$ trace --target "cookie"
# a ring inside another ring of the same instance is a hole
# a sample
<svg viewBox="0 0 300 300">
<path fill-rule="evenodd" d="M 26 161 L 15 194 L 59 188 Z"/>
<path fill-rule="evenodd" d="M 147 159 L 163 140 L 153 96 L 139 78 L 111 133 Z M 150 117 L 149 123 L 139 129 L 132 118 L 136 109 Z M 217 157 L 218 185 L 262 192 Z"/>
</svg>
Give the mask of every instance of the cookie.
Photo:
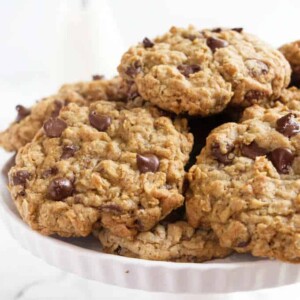
<svg viewBox="0 0 300 300">
<path fill-rule="evenodd" d="M 300 87 L 300 40 L 290 43 L 286 44 L 279 48 L 279 49 L 283 54 L 290 64 L 292 69 L 291 84 L 293 86 Z"/>
<path fill-rule="evenodd" d="M 9 189 L 23 219 L 34 229 L 46 235 L 57 233 L 62 236 L 87 236 L 92 230 L 93 226 L 103 226 L 110 229 L 116 236 L 133 236 L 139 231 L 148 231 L 172 211 L 183 204 L 182 186 L 185 174 L 184 167 L 188 159 L 193 143 L 192 135 L 188 133 L 186 119 L 177 119 L 173 121 L 169 118 L 161 115 L 160 111 L 153 107 L 127 108 L 125 102 L 100 101 L 81 107 L 72 103 L 61 109 L 59 117 L 48 119 L 33 140 L 20 150 L 17 156 L 16 165 L 9 173 L 10 182 Z"/>
<path fill-rule="evenodd" d="M 212 227 L 219 238 L 221 246 L 231 248 L 239 252 L 250 252 L 256 256 L 270 257 L 292 262 L 300 262 L 300 133 L 300 112 L 290 110 L 282 105 L 272 109 L 265 109 L 255 105 L 250 114 L 255 119 L 249 119 L 239 124 L 235 123 L 227 123 L 214 130 L 207 139 L 206 147 L 202 151 L 197 160 L 197 164 L 191 168 L 188 177 L 190 185 L 187 195 L 186 209 L 189 223 L 194 227 Z"/>
<path fill-rule="evenodd" d="M 86 105 L 93 101 L 100 100 L 105 100 L 109 99 L 114 100 L 120 100 L 125 98 L 126 90 L 122 80 L 118 77 L 111 80 L 96 80 L 89 82 L 85 82 L 74 84 L 64 85 L 56 95 L 45 98 L 28 109 L 21 105 L 17 105 L 16 109 L 18 113 L 16 120 L 4 131 L 0 133 L 0 144 L 6 151 L 16 151 L 32 140 L 34 136 L 44 123 L 49 117 L 58 115 L 60 109 L 65 105 L 71 102 L 82 105 Z"/>
<path fill-rule="evenodd" d="M 162 36 L 156 38 L 152 41 L 146 38 L 139 44 L 129 49 L 123 56 L 118 69 L 121 76 L 129 82 L 135 81 L 139 92 L 142 97 L 163 109 L 179 114 L 183 113 L 204 116 L 221 112 L 229 105 L 241 106 L 246 107 L 256 103 L 266 104 L 270 101 L 279 97 L 282 89 L 289 84 L 291 70 L 288 63 L 280 52 L 272 48 L 257 38 L 244 32 L 241 28 L 231 29 L 224 29 L 204 30 L 200 32 L 194 27 L 184 29 L 172 27 L 169 32 Z"/>
<path fill-rule="evenodd" d="M 215 234 L 210 230 L 195 230 L 184 221 L 179 221 L 177 222 L 165 225 L 160 224 L 156 226 L 150 231 L 140 233 L 132 239 L 123 238 L 116 236 L 106 229 L 96 233 L 96 235 L 99 239 L 105 252 L 130 257 L 152 260 L 186 262 L 201 262 L 213 259 L 214 258 L 222 258 L 228 256 L 231 252 L 229 249 L 221 247 Z"/>
</svg>

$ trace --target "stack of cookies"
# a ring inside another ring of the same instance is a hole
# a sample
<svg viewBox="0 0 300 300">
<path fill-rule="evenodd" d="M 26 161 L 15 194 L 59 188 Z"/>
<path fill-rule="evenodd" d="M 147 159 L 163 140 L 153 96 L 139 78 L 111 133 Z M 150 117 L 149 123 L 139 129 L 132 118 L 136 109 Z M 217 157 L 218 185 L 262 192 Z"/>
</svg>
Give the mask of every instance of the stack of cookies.
<svg viewBox="0 0 300 300">
<path fill-rule="evenodd" d="M 118 68 L 119 76 L 112 79 L 95 76 L 91 82 L 64 85 L 56 94 L 42 100 L 29 109 L 18 104 L 18 117 L 0 136 L 0 144 L 5 150 L 17 152 L 14 166 L 10 168 L 8 186 L 13 200 L 23 220 L 33 229 L 45 235 L 59 235 L 65 237 L 85 237 L 93 233 L 100 240 L 103 251 L 120 255 L 145 259 L 187 262 L 200 262 L 227 256 L 234 252 L 245 253 L 292 262 L 300 262 L 300 89 L 300 41 L 285 45 L 277 51 L 256 37 L 244 32 L 243 28 L 202 30 L 191 27 L 184 29 L 172 27 L 169 32 L 154 39 L 146 38 L 124 54 Z"/>
</svg>

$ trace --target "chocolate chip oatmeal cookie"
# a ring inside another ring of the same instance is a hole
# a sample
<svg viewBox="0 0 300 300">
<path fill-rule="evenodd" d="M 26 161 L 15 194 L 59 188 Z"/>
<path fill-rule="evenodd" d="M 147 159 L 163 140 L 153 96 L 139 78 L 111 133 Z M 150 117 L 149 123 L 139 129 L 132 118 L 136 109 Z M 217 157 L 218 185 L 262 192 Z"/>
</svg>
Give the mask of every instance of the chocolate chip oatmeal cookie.
<svg viewBox="0 0 300 300">
<path fill-rule="evenodd" d="M 130 257 L 152 260 L 172 261 L 183 262 L 201 262 L 213 259 L 214 258 L 221 258 L 229 255 L 231 251 L 227 248 L 221 247 L 215 234 L 210 230 L 195 230 L 184 221 L 178 221 L 178 222 L 166 224 L 159 224 L 150 231 L 140 233 L 135 237 L 131 239 L 122 238 L 114 235 L 107 229 L 101 230 L 95 234 L 99 239 L 105 252 Z"/>
<path fill-rule="evenodd" d="M 8 151 L 16 151 L 32 140 L 34 136 L 42 126 L 45 120 L 52 116 L 57 116 L 61 108 L 69 103 L 76 103 L 82 105 L 86 105 L 93 101 L 110 99 L 111 100 L 120 100 L 126 98 L 126 87 L 121 78 L 117 77 L 110 80 L 106 80 L 96 77 L 94 81 L 88 82 L 83 82 L 75 84 L 64 85 L 56 95 L 43 99 L 34 105 L 29 109 L 21 105 L 17 105 L 16 109 L 18 113 L 16 120 L 4 131 L 0 133 L 0 146 L 1 146 Z"/>
<path fill-rule="evenodd" d="M 211 226 L 219 238 L 221 246 L 232 248 L 239 252 L 250 252 L 256 256 L 265 256 L 292 262 L 300 262 L 300 133 L 300 111 L 292 111 L 281 104 L 272 109 L 267 109 L 257 106 L 247 109 L 244 115 L 244 123 L 227 123 L 214 130 L 207 139 L 207 144 L 198 158 L 196 165 L 192 167 L 188 175 L 190 186 L 187 196 L 187 214 L 189 223 L 196 228 L 200 226 Z"/>
<path fill-rule="evenodd" d="M 291 85 L 294 86 L 300 87 L 300 40 L 284 45 L 278 49 L 281 51 L 290 64 L 292 68 L 292 72 Z"/>
<path fill-rule="evenodd" d="M 221 112 L 228 104 L 238 106 L 249 106 L 255 103 L 265 104 L 279 97 L 282 89 L 289 84 L 291 70 L 288 63 L 280 52 L 272 48 L 257 38 L 244 32 L 242 28 L 205 30 L 199 31 L 193 27 L 185 29 L 172 27 L 168 33 L 151 41 L 147 37 L 138 45 L 131 48 L 124 54 L 119 69 L 120 75 L 129 82 L 135 82 L 142 97 L 163 109 L 177 113 L 185 113 L 204 116 Z"/>
<path fill-rule="evenodd" d="M 109 229 L 114 234 L 120 236 L 133 236 L 139 231 L 148 231 L 172 211 L 183 204 L 182 188 L 184 176 L 184 167 L 188 159 L 193 143 L 192 135 L 187 132 L 187 122 L 183 119 L 172 120 L 162 115 L 160 111 L 153 107 L 127 108 L 125 102 L 100 101 L 81 107 L 73 103 L 62 108 L 58 117 L 52 117 L 48 119 L 33 140 L 19 151 L 16 161 L 16 166 L 12 168 L 9 174 L 11 194 L 23 219 L 34 229 L 48 235 L 56 233 L 63 236 L 85 236 L 89 234 L 96 223 Z"/>
</svg>

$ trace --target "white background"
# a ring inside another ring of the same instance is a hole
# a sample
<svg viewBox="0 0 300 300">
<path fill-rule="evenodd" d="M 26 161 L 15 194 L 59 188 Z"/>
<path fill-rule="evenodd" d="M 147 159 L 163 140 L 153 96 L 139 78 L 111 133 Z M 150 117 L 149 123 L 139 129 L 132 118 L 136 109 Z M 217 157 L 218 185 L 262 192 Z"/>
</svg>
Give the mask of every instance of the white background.
<svg viewBox="0 0 300 300">
<path fill-rule="evenodd" d="M 141 0 L 80 1 L 38 0 L 0 0 L 0 130 L 4 129 L 8 123 L 15 118 L 14 106 L 20 103 L 29 105 L 40 98 L 54 92 L 63 82 L 89 79 L 91 75 L 97 73 L 109 76 L 116 74 L 116 67 L 122 53 L 132 44 L 141 40 L 146 36 L 151 37 L 164 32 L 172 25 L 181 26 L 193 24 L 199 27 L 244 27 L 248 31 L 256 34 L 276 47 L 286 42 L 300 38 L 299 16 L 300 8 L 300 1 L 295 0 L 249 1 L 209 1 Z M 61 271 L 32 256 L 20 247 L 8 234 L 0 221 L 0 299 L 155 299 L 167 299 L 168 295 L 148 293 L 118 288 L 82 279 L 78 277 Z M 230 299 L 299 299 L 300 284 L 291 286 L 251 293 L 237 293 L 226 296 Z M 225 299 L 224 296 L 192 295 L 175 295 L 171 299 Z M 9 156 L 1 150 L 0 157 L 1 163 Z"/>
</svg>

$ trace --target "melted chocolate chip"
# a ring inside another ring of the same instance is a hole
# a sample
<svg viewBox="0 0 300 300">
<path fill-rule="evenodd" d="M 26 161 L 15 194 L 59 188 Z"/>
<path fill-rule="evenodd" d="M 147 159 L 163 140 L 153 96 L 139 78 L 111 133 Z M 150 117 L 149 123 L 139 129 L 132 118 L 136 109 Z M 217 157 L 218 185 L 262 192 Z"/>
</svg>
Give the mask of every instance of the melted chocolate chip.
<svg viewBox="0 0 300 300">
<path fill-rule="evenodd" d="M 211 30 L 212 32 L 216 33 L 220 33 L 222 30 L 222 28 L 218 27 L 219 28 L 215 28 Z"/>
<path fill-rule="evenodd" d="M 214 144 L 213 143 L 211 150 L 213 156 L 220 162 L 226 165 L 231 164 L 234 158 L 234 154 L 232 153 L 234 149 L 234 146 L 232 145 L 227 145 L 227 152 L 223 154 L 220 148 L 220 144 L 216 144 L 218 143 Z"/>
<path fill-rule="evenodd" d="M 27 116 L 30 115 L 31 111 L 32 110 L 28 109 L 25 107 L 21 105 L 17 105 L 16 108 L 18 114 L 16 120 L 16 122 L 20 122 L 22 120 Z"/>
<path fill-rule="evenodd" d="M 15 185 L 20 185 L 25 186 L 28 179 L 29 180 L 31 176 L 31 175 L 28 171 L 24 170 L 20 170 L 13 174 L 12 179 L 12 184 Z"/>
<path fill-rule="evenodd" d="M 74 188 L 72 183 L 69 179 L 65 178 L 57 178 L 53 180 L 52 180 L 48 188 L 48 194 L 51 199 L 58 201 L 68 197 L 72 195 L 74 191 Z"/>
<path fill-rule="evenodd" d="M 239 33 L 243 32 L 243 28 L 239 27 L 237 28 L 233 28 L 230 30 L 238 32 Z"/>
<path fill-rule="evenodd" d="M 48 136 L 46 137 L 55 138 L 60 137 L 63 131 L 67 128 L 67 124 L 62 120 L 58 118 L 50 118 L 45 122 L 43 126 L 45 134 Z"/>
<path fill-rule="evenodd" d="M 59 114 L 61 109 L 62 109 L 63 105 L 63 103 L 62 102 L 57 100 L 56 102 L 55 100 L 55 108 L 52 113 L 51 116 L 54 118 L 58 117 Z"/>
<path fill-rule="evenodd" d="M 254 90 L 250 90 L 248 91 L 247 91 L 244 97 L 244 99 L 248 101 L 254 102 L 256 102 L 252 100 L 259 100 L 265 97 L 266 96 L 265 92 Z"/>
<path fill-rule="evenodd" d="M 253 159 L 254 159 L 259 156 L 263 156 L 267 154 L 268 151 L 266 149 L 259 147 L 255 140 L 252 143 L 248 145 L 244 144 L 242 144 L 241 148 L 241 152 L 243 156 Z"/>
<path fill-rule="evenodd" d="M 156 155 L 151 154 L 147 154 L 141 155 L 137 154 L 137 166 L 140 172 L 142 173 L 151 172 L 155 172 L 158 170 L 159 166 L 159 160 Z"/>
<path fill-rule="evenodd" d="M 71 157 L 73 157 L 77 150 L 78 152 L 79 148 L 77 145 L 66 145 L 63 147 L 62 156 L 61 154 L 61 159 L 67 159 Z"/>
<path fill-rule="evenodd" d="M 111 125 L 112 121 L 111 117 L 103 115 L 98 115 L 95 111 L 91 111 L 89 115 L 89 120 L 91 125 L 98 130 L 103 132 L 107 130 L 110 125 Z"/>
<path fill-rule="evenodd" d="M 138 97 L 139 97 L 139 93 L 135 91 L 133 92 L 129 92 L 127 98 L 129 100 L 133 100 Z"/>
<path fill-rule="evenodd" d="M 256 59 L 248 59 L 245 61 L 245 65 L 247 68 L 251 77 L 258 78 L 259 76 L 268 74 L 269 70 L 269 66 L 267 64 L 260 60 Z"/>
<path fill-rule="evenodd" d="M 270 152 L 268 156 L 268 157 L 271 161 L 278 172 L 282 174 L 288 174 L 289 172 L 289 170 L 292 165 L 294 158 L 294 156 L 291 150 L 287 148 L 276 148 L 276 149 Z"/>
<path fill-rule="evenodd" d="M 277 120 L 276 125 L 276 130 L 281 133 L 285 136 L 287 137 L 291 137 L 299 133 L 300 129 L 299 123 L 294 119 L 295 115 L 291 113 L 288 113 L 288 114 L 284 116 Z"/>
<path fill-rule="evenodd" d="M 139 61 L 135 61 L 132 65 L 127 68 L 126 73 L 127 75 L 131 77 L 135 77 L 137 74 L 141 72 L 141 65 Z"/>
<path fill-rule="evenodd" d="M 185 206 L 182 206 L 174 210 L 168 215 L 163 219 L 161 223 L 163 224 L 167 224 L 176 222 L 184 219 L 185 213 Z"/>
<path fill-rule="evenodd" d="M 198 65 L 192 64 L 194 65 L 181 64 L 183 65 L 179 65 L 177 68 L 180 72 L 182 74 L 186 77 L 189 77 L 189 75 L 193 74 L 200 71 L 201 69 L 202 68 Z"/>
<path fill-rule="evenodd" d="M 93 75 L 92 78 L 94 81 L 99 80 L 100 80 L 104 79 L 104 75 L 100 75 L 96 74 L 97 75 Z"/>
<path fill-rule="evenodd" d="M 227 41 L 224 40 L 211 37 L 210 36 L 207 40 L 207 45 L 211 50 L 214 53 L 217 49 L 227 47 L 229 45 Z"/>
<path fill-rule="evenodd" d="M 151 48 L 155 45 L 154 44 L 149 38 L 145 37 L 143 40 L 143 44 L 145 48 Z"/>
</svg>

